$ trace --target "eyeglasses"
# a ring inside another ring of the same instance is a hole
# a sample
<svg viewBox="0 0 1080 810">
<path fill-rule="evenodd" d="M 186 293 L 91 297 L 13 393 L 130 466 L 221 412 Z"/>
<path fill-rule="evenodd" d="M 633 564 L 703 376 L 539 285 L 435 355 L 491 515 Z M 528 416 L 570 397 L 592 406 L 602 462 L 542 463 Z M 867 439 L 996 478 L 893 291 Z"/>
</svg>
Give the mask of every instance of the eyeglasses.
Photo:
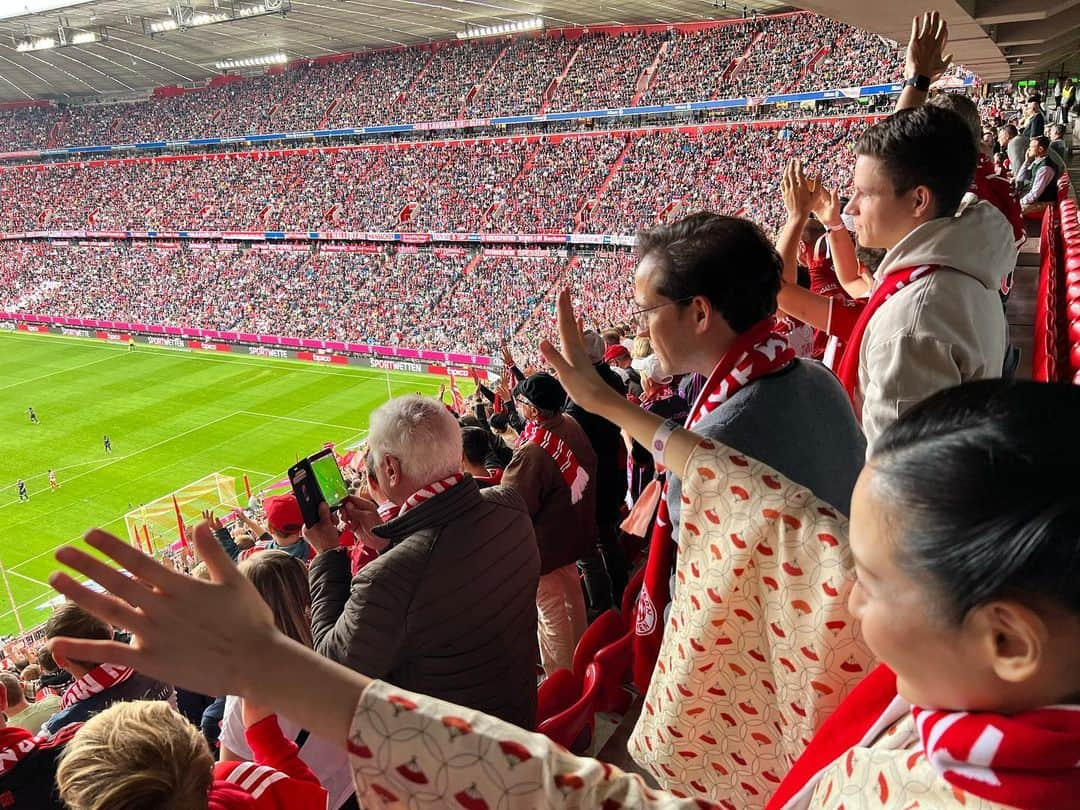
<svg viewBox="0 0 1080 810">
<path fill-rule="evenodd" d="M 687 296 L 680 299 L 666 302 L 652 306 L 646 307 L 631 311 L 628 315 L 629 319 L 637 322 L 642 325 L 645 325 L 647 313 L 669 306 L 686 304 L 693 300 L 694 296 Z"/>
</svg>

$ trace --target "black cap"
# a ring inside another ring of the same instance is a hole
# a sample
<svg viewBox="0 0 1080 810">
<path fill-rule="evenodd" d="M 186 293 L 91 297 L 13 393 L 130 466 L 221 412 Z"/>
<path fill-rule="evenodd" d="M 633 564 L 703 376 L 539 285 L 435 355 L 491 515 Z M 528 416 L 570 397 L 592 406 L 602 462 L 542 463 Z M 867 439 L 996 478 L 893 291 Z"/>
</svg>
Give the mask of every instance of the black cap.
<svg viewBox="0 0 1080 810">
<path fill-rule="evenodd" d="M 516 386 L 513 393 L 515 397 L 521 396 L 541 411 L 552 412 L 562 411 L 567 399 L 565 391 L 557 379 L 549 373 L 541 372 L 530 376 Z"/>
</svg>

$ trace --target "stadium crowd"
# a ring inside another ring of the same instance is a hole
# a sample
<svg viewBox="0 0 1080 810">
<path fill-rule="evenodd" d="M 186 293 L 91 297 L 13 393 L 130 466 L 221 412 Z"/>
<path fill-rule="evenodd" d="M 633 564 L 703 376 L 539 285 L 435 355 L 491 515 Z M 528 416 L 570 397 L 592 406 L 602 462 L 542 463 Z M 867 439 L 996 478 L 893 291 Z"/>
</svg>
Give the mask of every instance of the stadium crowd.
<svg viewBox="0 0 1080 810">
<path fill-rule="evenodd" d="M 529 36 L 456 42 L 443 45 L 389 49 L 319 64 L 299 62 L 261 76 L 216 83 L 196 91 L 124 103 L 90 104 L 0 111 L 0 139 L 9 150 L 161 140 L 482 117 L 627 106 L 633 103 L 669 103 L 759 95 L 786 90 L 796 83 L 807 89 L 820 89 L 826 78 L 840 86 L 891 81 L 899 76 L 901 63 L 894 48 L 845 24 L 807 13 L 756 18 L 693 32 L 586 33 L 575 38 L 558 32 L 541 39 Z M 821 52 L 810 75 L 804 75 Z"/>
<path fill-rule="evenodd" d="M 1016 265 L 1019 192 L 1040 197 L 1059 174 L 1046 138 L 1031 131 L 1027 153 L 997 174 L 977 105 L 964 95 L 929 95 L 917 82 L 905 88 L 892 115 L 876 123 L 741 131 L 735 139 L 666 133 L 580 151 L 584 166 L 624 164 L 587 215 L 639 232 L 634 252 L 491 251 L 453 255 L 401 246 L 373 253 L 89 247 L 17 241 L 0 245 L 0 305 L 91 313 L 129 311 L 303 329 L 385 330 L 395 340 L 422 329 L 442 344 L 501 350 L 501 376 L 439 393 L 392 398 L 371 414 L 366 448 L 346 465 L 348 496 L 307 515 L 294 493 L 269 496 L 243 516 L 203 515 L 179 563 L 157 560 L 99 529 L 55 555 L 68 572 L 49 581 L 65 599 L 45 626 L 46 648 L 4 650 L 18 675 L 1 678 L 0 789 L 29 807 L 94 810 L 160 807 L 316 810 L 380 806 L 721 808 L 725 810 L 822 810 L 858 806 L 1039 810 L 1072 806 L 1080 783 L 1080 616 L 1078 387 L 1010 380 L 1003 284 Z M 540 151 L 473 145 L 373 152 L 369 174 L 396 155 L 423 162 L 427 183 L 458 183 L 453 161 L 470 160 L 483 186 L 541 164 Z M 656 784 L 588 757 L 595 712 L 624 709 L 634 696 L 642 702 L 626 750 Z M 931 80 L 948 68 L 948 28 L 936 12 L 914 23 L 904 73 Z M 797 349 L 793 316 L 841 344 L 829 366 Z M 452 207 L 487 208 L 450 189 L 421 215 L 452 221 Z M 283 166 L 267 187 L 303 185 L 307 165 Z M 1035 98 L 1025 114 L 1029 131 L 1041 114 Z M 791 52 L 821 51 L 811 40 Z"/>
<path fill-rule="evenodd" d="M 773 231 L 783 218 L 774 192 L 780 168 L 794 155 L 806 155 L 836 176 L 843 188 L 849 176 L 849 143 L 865 123 L 795 123 L 781 127 L 681 132 L 641 129 L 628 138 L 618 134 L 580 137 L 553 136 L 540 142 L 494 138 L 341 150 L 285 150 L 274 155 L 241 153 L 177 161 L 146 159 L 107 163 L 49 164 L 0 171 L 0 230 L 287 230 L 463 232 L 570 232 L 631 233 L 674 212 L 704 209 L 747 211 Z"/>
</svg>

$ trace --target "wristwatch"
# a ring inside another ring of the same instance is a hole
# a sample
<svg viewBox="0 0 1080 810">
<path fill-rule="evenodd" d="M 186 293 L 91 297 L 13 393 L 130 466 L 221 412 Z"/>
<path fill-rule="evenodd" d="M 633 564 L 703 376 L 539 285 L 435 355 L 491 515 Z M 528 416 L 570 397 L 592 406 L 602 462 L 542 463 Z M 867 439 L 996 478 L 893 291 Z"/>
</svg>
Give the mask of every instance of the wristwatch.
<svg viewBox="0 0 1080 810">
<path fill-rule="evenodd" d="M 905 79 L 904 84 L 906 86 L 912 87 L 921 92 L 929 92 L 931 81 L 930 77 L 923 75 L 917 75 L 912 77 Z"/>
</svg>

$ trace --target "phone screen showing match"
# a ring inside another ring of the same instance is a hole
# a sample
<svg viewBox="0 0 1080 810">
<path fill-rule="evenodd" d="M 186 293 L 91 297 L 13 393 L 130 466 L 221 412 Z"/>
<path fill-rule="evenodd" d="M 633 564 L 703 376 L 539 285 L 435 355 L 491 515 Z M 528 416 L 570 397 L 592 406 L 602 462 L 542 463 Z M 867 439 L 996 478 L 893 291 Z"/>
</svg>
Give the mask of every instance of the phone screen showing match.
<svg viewBox="0 0 1080 810">
<path fill-rule="evenodd" d="M 336 460 L 332 452 L 328 452 L 311 458 L 311 467 L 313 475 L 326 502 L 332 508 L 339 506 L 348 495 L 348 489 Z"/>
</svg>

